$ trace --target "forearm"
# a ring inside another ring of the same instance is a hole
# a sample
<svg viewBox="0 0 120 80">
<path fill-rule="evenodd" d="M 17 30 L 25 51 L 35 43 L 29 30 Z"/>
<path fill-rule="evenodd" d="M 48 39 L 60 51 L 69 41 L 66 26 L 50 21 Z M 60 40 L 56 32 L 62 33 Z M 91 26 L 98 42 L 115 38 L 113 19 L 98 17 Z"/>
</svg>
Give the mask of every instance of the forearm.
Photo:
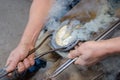
<svg viewBox="0 0 120 80">
<path fill-rule="evenodd" d="M 45 22 L 48 15 L 50 9 L 52 5 L 54 0 L 33 0 L 33 2 L 31 6 L 29 18 L 28 22 L 26 26 L 26 28 L 20 42 L 20 44 L 26 44 L 32 46 L 34 46 L 39 34 L 39 33 L 43 26 Z"/>
<path fill-rule="evenodd" d="M 103 46 L 105 46 L 102 48 L 104 48 L 106 53 L 111 54 L 118 52 L 120 52 L 120 37 L 118 37 L 116 38 L 109 39 L 107 40 L 101 41 Z"/>
</svg>

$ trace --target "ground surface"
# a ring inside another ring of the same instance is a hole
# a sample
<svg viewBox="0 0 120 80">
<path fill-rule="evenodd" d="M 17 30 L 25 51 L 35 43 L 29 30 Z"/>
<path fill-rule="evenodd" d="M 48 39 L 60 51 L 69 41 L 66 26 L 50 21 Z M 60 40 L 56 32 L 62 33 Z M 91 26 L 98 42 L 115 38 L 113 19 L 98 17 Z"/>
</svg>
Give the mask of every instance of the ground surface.
<svg viewBox="0 0 120 80">
<path fill-rule="evenodd" d="M 17 45 L 19 41 L 24 29 L 27 22 L 28 17 L 29 9 L 31 2 L 30 0 L 0 0 L 0 69 L 3 65 L 4 66 L 5 63 L 9 54 Z M 4 80 L 6 80 L 5 78 Z"/>
</svg>

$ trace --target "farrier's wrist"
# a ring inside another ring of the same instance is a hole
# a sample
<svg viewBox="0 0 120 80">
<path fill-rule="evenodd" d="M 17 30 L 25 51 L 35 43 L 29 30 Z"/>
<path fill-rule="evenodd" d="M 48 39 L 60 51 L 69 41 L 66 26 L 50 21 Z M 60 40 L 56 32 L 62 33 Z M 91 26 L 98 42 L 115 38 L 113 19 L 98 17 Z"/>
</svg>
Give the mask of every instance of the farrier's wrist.
<svg viewBox="0 0 120 80">
<path fill-rule="evenodd" d="M 97 50 L 96 51 L 98 56 L 104 56 L 108 54 L 107 48 L 105 44 L 104 45 L 104 41 L 97 41 L 96 43 L 97 47 L 96 45 L 97 49 L 96 47 Z"/>
<path fill-rule="evenodd" d="M 19 45 L 17 46 L 22 46 L 30 50 L 34 48 L 35 46 L 32 42 L 20 41 Z"/>
<path fill-rule="evenodd" d="M 113 48 L 114 45 L 110 43 L 109 44 L 109 40 L 103 40 L 102 39 L 101 44 L 103 51 L 104 55 L 110 55 L 114 53 L 115 52 Z"/>
</svg>

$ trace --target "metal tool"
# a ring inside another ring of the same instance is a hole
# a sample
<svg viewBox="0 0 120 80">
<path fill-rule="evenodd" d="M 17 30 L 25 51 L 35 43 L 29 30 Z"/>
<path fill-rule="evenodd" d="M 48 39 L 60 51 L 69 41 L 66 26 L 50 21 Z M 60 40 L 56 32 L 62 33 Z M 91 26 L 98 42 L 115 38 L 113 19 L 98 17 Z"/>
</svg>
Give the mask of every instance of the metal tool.
<svg viewBox="0 0 120 80">
<path fill-rule="evenodd" d="M 104 39 L 109 38 L 107 37 L 111 35 L 110 34 L 114 32 L 119 26 L 120 28 L 120 20 L 118 21 L 114 24 L 107 30 L 102 34 L 95 39 L 95 41 L 103 40 Z M 62 65 L 53 72 L 49 77 L 50 78 L 56 77 L 56 76 L 62 72 L 74 62 L 78 59 L 76 58 L 72 59 L 67 60 L 63 65 Z M 96 78 L 101 76 L 102 75 L 98 76 L 91 80 L 95 80 Z M 103 73 L 102 74 L 103 76 Z"/>
<path fill-rule="evenodd" d="M 35 59 L 37 59 L 49 53 L 62 50 L 66 48 L 61 47 L 63 48 L 60 48 L 52 50 L 45 52 L 42 53 L 36 56 Z M 6 70 L 7 67 L 3 67 L 5 68 L 0 69 L 0 79 L 12 72 L 14 71 L 8 72 Z M 14 69 L 17 70 L 17 69 L 18 68 Z"/>
<path fill-rule="evenodd" d="M 41 43 L 36 47 L 29 51 L 28 55 L 25 57 L 27 57 L 33 53 L 43 44 L 45 40 L 51 36 L 53 34 L 50 34 L 54 31 L 50 31 L 46 33 L 49 34 L 44 38 L 43 39 Z M 55 52 L 56 51 L 60 51 L 61 49 L 61 51 L 65 49 L 66 49 L 66 47 L 62 47 L 60 48 L 59 48 L 47 51 L 48 52 L 44 52 L 38 55 L 35 55 L 37 56 L 33 59 L 37 59 L 49 53 Z M 6 70 L 7 66 L 6 66 L 1 69 L 0 70 L 0 79 L 4 77 L 10 73 L 16 71 L 17 70 L 17 66 L 16 69 L 14 71 L 8 72 Z M 21 60 L 21 62 L 22 62 L 22 61 Z"/>
<path fill-rule="evenodd" d="M 63 71 L 68 67 L 75 61 L 78 59 L 76 58 L 72 59 L 70 59 L 67 61 L 62 65 L 51 75 L 50 74 L 50 78 L 55 77 Z M 105 38 L 110 34 L 117 28 L 118 28 L 120 24 L 120 20 L 117 22 L 113 25 L 112 24 L 112 28 L 111 26 L 107 31 L 97 38 L 96 37 L 95 41 L 104 39 Z M 69 49 L 67 48 L 71 46 L 70 45 L 68 46 L 62 47 L 55 49 L 45 52 L 41 53 L 41 54 L 36 56 L 35 59 L 39 58 L 49 53 L 56 51 L 65 51 Z M 3 67 L 5 68 L 0 69 L 0 78 L 1 78 L 12 72 L 14 71 L 8 72 L 6 70 L 7 67 Z M 44 38 L 42 43 L 41 43 L 35 48 L 30 51 L 29 52 L 28 56 L 36 51 L 43 43 L 47 38 L 51 36 L 51 35 L 50 33 L 47 37 L 46 35 L 46 38 Z M 77 44 L 78 41 L 76 41 L 74 45 Z M 17 69 L 18 68 L 14 69 L 17 70 Z M 72 47 L 74 47 L 73 45 Z"/>
<path fill-rule="evenodd" d="M 76 58 L 72 59 L 70 59 L 66 61 L 66 62 L 53 72 L 52 76 L 51 74 L 49 78 L 54 78 L 55 77 L 63 71 L 68 67 L 75 61 L 78 59 Z"/>
</svg>

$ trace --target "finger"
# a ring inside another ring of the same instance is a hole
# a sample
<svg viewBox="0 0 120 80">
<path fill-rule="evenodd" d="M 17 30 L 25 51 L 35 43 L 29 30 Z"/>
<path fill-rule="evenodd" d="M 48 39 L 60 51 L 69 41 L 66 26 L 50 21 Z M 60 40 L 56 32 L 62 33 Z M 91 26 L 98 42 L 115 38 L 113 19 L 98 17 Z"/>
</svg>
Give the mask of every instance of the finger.
<svg viewBox="0 0 120 80">
<path fill-rule="evenodd" d="M 5 66 L 8 66 L 12 61 L 10 58 L 8 58 Z"/>
<path fill-rule="evenodd" d="M 79 46 L 84 43 L 80 42 L 78 44 Z"/>
<path fill-rule="evenodd" d="M 11 53 L 8 58 L 5 66 L 8 66 L 12 61 L 14 56 L 13 53 Z"/>
<path fill-rule="evenodd" d="M 10 73 L 6 76 L 11 77 L 12 75 L 12 73 Z"/>
<path fill-rule="evenodd" d="M 24 71 L 25 69 L 24 63 L 20 62 L 18 65 L 18 72 L 20 73 Z"/>
<path fill-rule="evenodd" d="M 25 58 L 23 62 L 26 70 L 28 68 L 31 66 L 30 63 L 29 59 L 27 57 L 26 60 Z"/>
<path fill-rule="evenodd" d="M 74 51 L 75 50 L 71 50 L 68 55 L 68 58 L 73 58 L 72 54 Z"/>
<path fill-rule="evenodd" d="M 16 67 L 17 63 L 18 65 L 18 60 L 9 60 L 7 64 L 8 64 L 6 70 L 8 72 L 9 72 L 13 71 Z"/>
<path fill-rule="evenodd" d="M 75 46 L 74 49 L 76 49 L 80 46 Z"/>
<path fill-rule="evenodd" d="M 34 59 L 35 55 L 34 54 L 30 54 L 32 55 L 28 56 L 29 61 L 31 66 L 34 65 L 35 61 L 34 63 Z"/>
<path fill-rule="evenodd" d="M 6 70 L 7 72 L 11 72 L 15 69 L 17 64 L 15 62 L 11 62 L 7 68 Z"/>
<path fill-rule="evenodd" d="M 75 64 L 78 64 L 82 66 L 86 66 L 87 65 L 86 61 L 84 61 L 81 57 L 81 55 L 75 62 Z"/>
<path fill-rule="evenodd" d="M 13 60 L 7 59 L 7 61 L 5 65 L 7 68 L 9 66 L 12 61 Z"/>
<path fill-rule="evenodd" d="M 80 51 L 79 53 L 78 49 L 70 51 L 70 53 L 68 55 L 69 58 L 74 58 L 80 56 Z"/>
</svg>

